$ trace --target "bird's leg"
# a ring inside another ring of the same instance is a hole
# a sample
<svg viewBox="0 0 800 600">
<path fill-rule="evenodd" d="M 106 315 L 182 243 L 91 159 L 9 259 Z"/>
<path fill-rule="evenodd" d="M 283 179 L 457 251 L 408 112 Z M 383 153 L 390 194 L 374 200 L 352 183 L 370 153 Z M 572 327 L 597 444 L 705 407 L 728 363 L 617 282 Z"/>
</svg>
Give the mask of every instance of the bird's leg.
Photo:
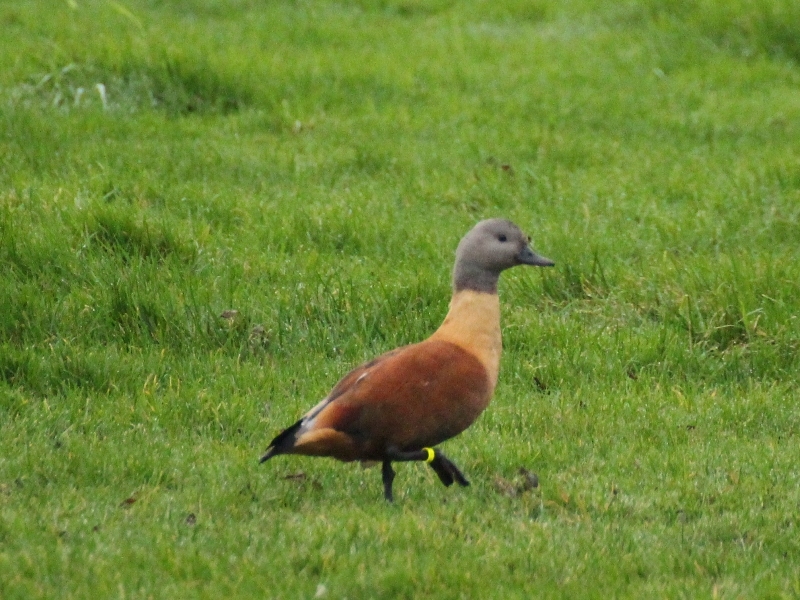
<svg viewBox="0 0 800 600">
<path fill-rule="evenodd" d="M 386 454 L 389 459 L 393 461 L 423 461 L 429 464 L 444 485 L 448 487 L 455 482 L 462 486 L 468 486 L 469 482 L 454 463 L 447 458 L 439 449 L 424 448 L 418 451 L 413 451 L 403 452 L 389 449 Z"/>
<path fill-rule="evenodd" d="M 384 460 L 382 466 L 382 475 L 384 487 L 384 492 L 385 500 L 389 502 L 393 502 L 392 484 L 395 477 L 395 473 L 391 465 L 391 460 Z"/>
<path fill-rule="evenodd" d="M 418 451 L 409 451 L 405 452 L 389 448 L 385 454 L 387 458 L 392 461 L 402 462 L 421 461 L 426 461 L 433 460 L 437 453 L 436 451 L 430 448 L 424 448 Z"/>
</svg>

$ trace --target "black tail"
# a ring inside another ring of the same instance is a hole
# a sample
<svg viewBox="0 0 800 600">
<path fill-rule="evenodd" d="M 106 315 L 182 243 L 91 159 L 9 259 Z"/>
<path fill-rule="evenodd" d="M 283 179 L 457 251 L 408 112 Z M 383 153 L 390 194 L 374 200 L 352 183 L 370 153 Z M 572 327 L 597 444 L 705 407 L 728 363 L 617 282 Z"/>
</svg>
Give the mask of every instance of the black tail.
<svg viewBox="0 0 800 600">
<path fill-rule="evenodd" d="M 301 419 L 291 426 L 284 430 L 273 439 L 269 445 L 265 453 L 258 462 L 262 463 L 277 455 L 287 453 L 295 444 L 297 437 L 297 433 L 301 426 L 303 420 Z"/>
</svg>

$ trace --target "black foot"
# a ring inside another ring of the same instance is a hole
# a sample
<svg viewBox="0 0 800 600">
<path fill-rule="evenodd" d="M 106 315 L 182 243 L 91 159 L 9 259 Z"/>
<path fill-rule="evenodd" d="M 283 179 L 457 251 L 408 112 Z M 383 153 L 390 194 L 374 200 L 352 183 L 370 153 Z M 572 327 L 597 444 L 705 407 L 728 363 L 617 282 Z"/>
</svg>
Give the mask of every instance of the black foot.
<svg viewBox="0 0 800 600">
<path fill-rule="evenodd" d="M 436 473 L 443 484 L 448 487 L 455 482 L 462 486 L 468 486 L 469 482 L 454 463 L 447 458 L 441 451 L 436 451 L 434 459 L 429 463 L 431 467 Z"/>
<path fill-rule="evenodd" d="M 395 477 L 395 473 L 391 465 L 391 461 L 385 460 L 382 465 L 382 475 L 384 487 L 384 496 L 386 501 L 393 502 L 393 496 L 392 485 Z"/>
</svg>

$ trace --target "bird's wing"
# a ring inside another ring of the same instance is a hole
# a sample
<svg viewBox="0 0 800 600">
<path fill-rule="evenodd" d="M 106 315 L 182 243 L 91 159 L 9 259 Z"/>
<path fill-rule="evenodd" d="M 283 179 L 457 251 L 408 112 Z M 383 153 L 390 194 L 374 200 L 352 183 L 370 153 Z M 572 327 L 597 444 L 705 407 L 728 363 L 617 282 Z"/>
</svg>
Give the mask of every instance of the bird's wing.
<svg viewBox="0 0 800 600">
<path fill-rule="evenodd" d="M 314 449 L 317 444 L 310 444 L 306 435 L 304 447 L 297 447 L 297 443 L 300 438 L 312 431 L 316 430 L 317 418 L 321 413 L 326 412 L 329 421 L 335 414 L 340 429 L 346 429 L 348 422 L 353 420 L 353 411 L 348 409 L 348 405 L 336 402 L 351 391 L 361 382 L 366 374 L 378 368 L 383 362 L 405 349 L 401 347 L 381 355 L 355 368 L 342 378 L 326 397 L 324 398 L 295 423 L 282 431 L 271 441 L 261 460 L 261 463 L 276 455 L 287 453 L 294 453 L 315 454 Z M 322 455 L 328 453 L 325 449 L 326 443 L 323 443 Z"/>
<path fill-rule="evenodd" d="M 381 355 L 357 367 L 351 371 L 340 380 L 327 396 L 311 409 L 302 417 L 301 421 L 306 424 L 312 421 L 326 408 L 342 396 L 352 392 L 354 388 L 360 384 L 370 372 L 380 370 L 382 364 L 390 358 L 403 351 L 406 347 L 402 347 Z"/>
</svg>

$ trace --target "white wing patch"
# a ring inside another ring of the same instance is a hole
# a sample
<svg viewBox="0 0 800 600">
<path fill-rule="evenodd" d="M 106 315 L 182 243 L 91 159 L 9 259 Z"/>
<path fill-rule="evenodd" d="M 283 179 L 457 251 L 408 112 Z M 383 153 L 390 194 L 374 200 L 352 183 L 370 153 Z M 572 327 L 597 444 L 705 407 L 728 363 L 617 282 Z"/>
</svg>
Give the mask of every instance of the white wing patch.
<svg viewBox="0 0 800 600">
<path fill-rule="evenodd" d="M 314 419 L 329 402 L 329 397 L 331 396 L 327 396 L 322 400 L 304 415 L 301 427 L 304 429 L 308 428 L 313 422 Z"/>
<path fill-rule="evenodd" d="M 302 420 L 301 426 L 301 430 L 305 431 L 311 428 L 316 417 L 331 401 L 331 396 L 329 394 L 305 414 Z M 366 378 L 371 369 L 367 369 L 352 384 L 351 388 L 357 385 Z"/>
</svg>

